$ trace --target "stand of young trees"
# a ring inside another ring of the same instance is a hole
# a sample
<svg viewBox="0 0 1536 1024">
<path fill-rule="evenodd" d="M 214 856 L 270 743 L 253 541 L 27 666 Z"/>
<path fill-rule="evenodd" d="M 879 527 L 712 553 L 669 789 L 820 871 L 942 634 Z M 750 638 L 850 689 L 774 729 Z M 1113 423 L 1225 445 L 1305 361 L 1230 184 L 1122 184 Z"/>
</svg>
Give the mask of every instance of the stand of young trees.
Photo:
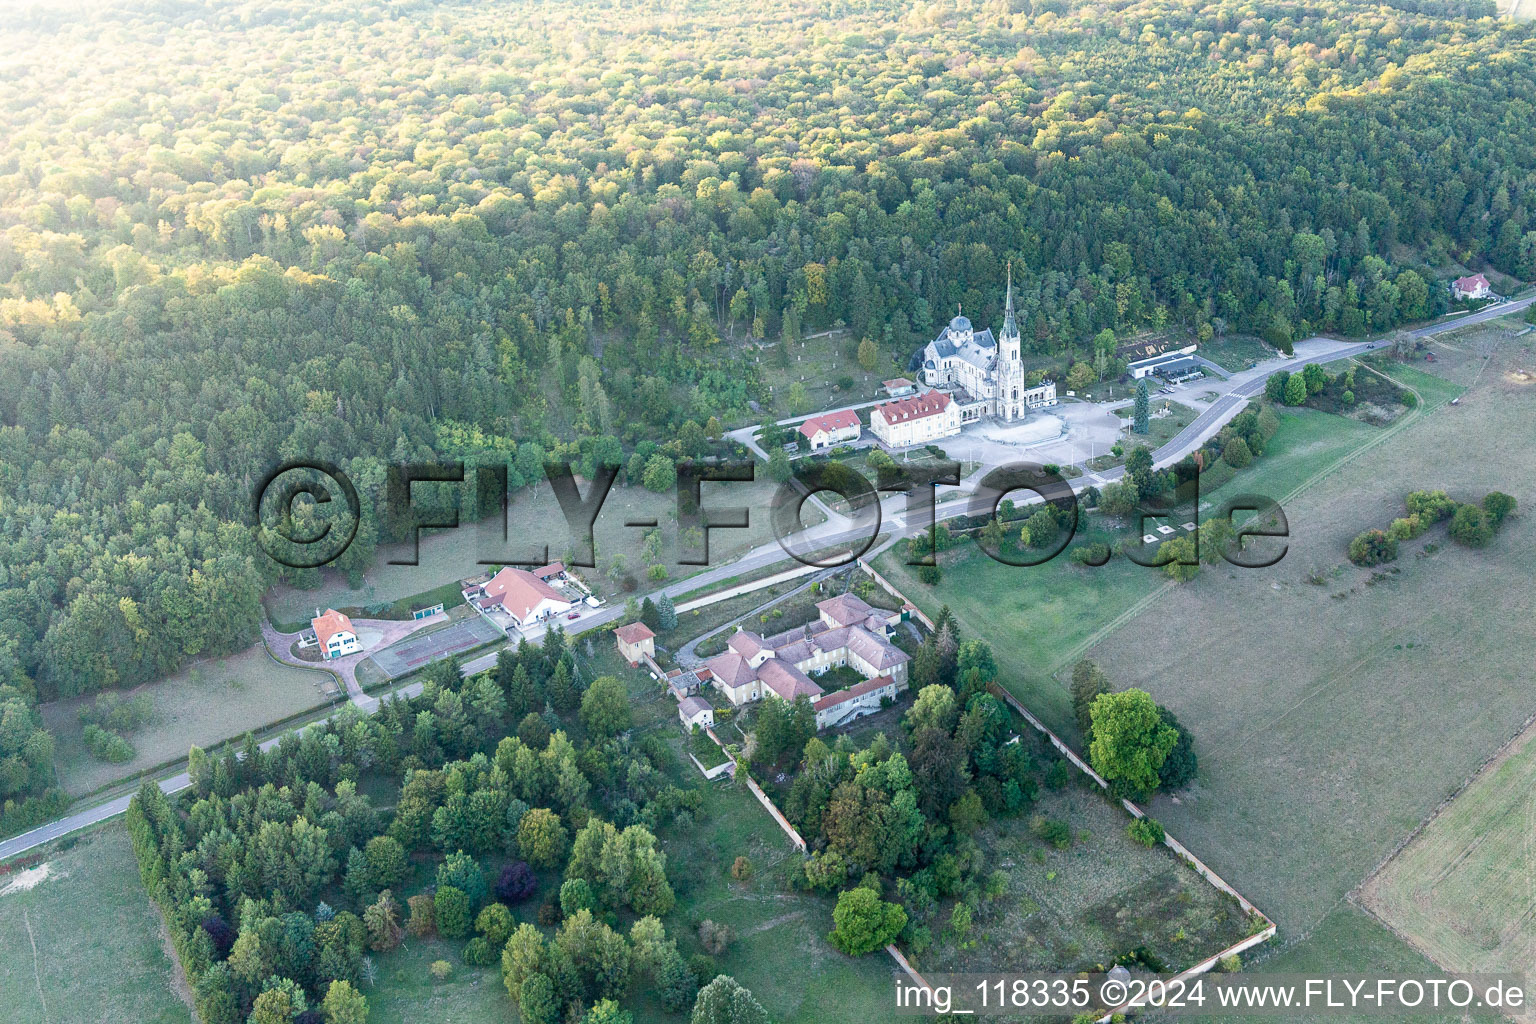
<svg viewBox="0 0 1536 1024">
<path fill-rule="evenodd" d="M 192 748 L 189 790 L 172 798 L 147 782 L 129 806 L 128 823 L 146 887 L 161 909 L 195 996 L 199 1017 L 208 1024 L 288 1022 L 314 1010 L 330 1024 L 350 1024 L 338 1014 L 367 1009 L 361 991 L 372 972 L 368 955 L 398 946 L 403 931 L 466 941 L 463 957 L 470 964 L 501 964 L 527 1021 L 578 1019 L 647 978 L 676 1012 L 692 1006 L 699 984 L 658 921 L 675 902 L 652 828 L 700 811 L 699 793 L 666 782 L 674 757 L 659 738 L 627 743 L 605 735 L 574 743 L 545 694 L 551 682 L 571 670 L 559 633 L 549 651 L 529 648 L 504 656 L 498 670 L 462 680 L 452 661 L 435 666 L 418 698 L 388 701 L 372 718 L 350 709 L 263 752 L 252 739 L 216 758 Z M 564 874 L 560 903 L 540 908 L 537 920 L 565 920 L 549 943 L 525 917 L 541 871 Z M 392 812 L 381 812 L 357 787 L 363 776 L 399 777 L 402 787 Z M 407 894 L 410 859 L 441 858 L 434 886 Z M 619 911 L 637 917 L 625 938 L 608 923 Z M 508 858 L 495 883 L 484 874 L 484 860 Z"/>
</svg>

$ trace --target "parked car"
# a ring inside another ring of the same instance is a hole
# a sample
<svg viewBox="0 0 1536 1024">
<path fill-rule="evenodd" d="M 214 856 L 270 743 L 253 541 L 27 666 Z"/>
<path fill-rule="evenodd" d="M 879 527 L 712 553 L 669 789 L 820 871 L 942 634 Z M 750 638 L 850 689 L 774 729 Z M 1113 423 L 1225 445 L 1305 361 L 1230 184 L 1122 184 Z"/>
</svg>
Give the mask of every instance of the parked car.
<svg viewBox="0 0 1536 1024">
<path fill-rule="evenodd" d="M 574 620 L 578 618 L 580 614 L 579 611 L 572 611 L 565 616 L 569 620 Z"/>
</svg>

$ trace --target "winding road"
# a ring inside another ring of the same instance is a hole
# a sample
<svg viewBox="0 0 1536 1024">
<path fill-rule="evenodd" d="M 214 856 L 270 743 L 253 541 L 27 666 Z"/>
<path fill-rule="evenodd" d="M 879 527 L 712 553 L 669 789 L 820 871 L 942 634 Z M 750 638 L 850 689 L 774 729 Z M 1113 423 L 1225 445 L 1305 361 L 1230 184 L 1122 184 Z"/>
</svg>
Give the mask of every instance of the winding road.
<svg viewBox="0 0 1536 1024">
<path fill-rule="evenodd" d="M 1176 436 L 1154 452 L 1154 465 L 1163 466 L 1177 461 L 1193 451 L 1241 411 L 1250 399 L 1262 392 L 1266 378 L 1279 371 L 1293 372 L 1309 364 L 1333 362 L 1390 344 L 1387 340 L 1340 344 L 1330 339 L 1314 338 L 1302 344 L 1327 343 L 1327 349 L 1284 362 L 1232 374 L 1225 391 Z M 126 795 L 81 810 L 0 843 L 0 863 L 62 837 L 125 813 L 131 797 Z M 653 599 L 663 594 L 675 597 L 790 557 L 776 542 L 757 547 L 736 560 L 672 583 L 650 594 Z M 1519 300 L 1504 302 L 1464 316 L 1419 328 L 1409 332 L 1416 337 L 1428 337 L 1523 311 L 1536 303 L 1535 294 Z M 835 515 L 823 523 L 805 531 L 816 549 L 847 542 L 854 545 L 870 536 L 867 529 L 848 530 L 846 517 Z M 879 534 L 888 534 L 875 550 L 883 550 L 911 531 L 905 522 L 905 496 L 896 494 L 882 502 Z M 584 630 L 603 625 L 622 617 L 623 607 L 610 605 L 582 617 Z M 937 508 L 936 516 L 940 521 L 969 513 L 969 501 L 952 501 Z M 171 794 L 191 784 L 186 771 L 160 780 L 159 787 Z M 481 671 L 495 664 L 496 651 L 465 662 L 464 674 Z M 1123 475 L 1123 466 L 1096 474 L 1097 480 L 1110 481 Z M 407 697 L 420 693 L 421 683 L 412 683 L 394 692 Z M 360 710 L 372 713 L 379 704 L 368 697 L 371 707 L 359 702 Z M 280 735 L 260 744 L 267 750 L 280 741 Z"/>
</svg>

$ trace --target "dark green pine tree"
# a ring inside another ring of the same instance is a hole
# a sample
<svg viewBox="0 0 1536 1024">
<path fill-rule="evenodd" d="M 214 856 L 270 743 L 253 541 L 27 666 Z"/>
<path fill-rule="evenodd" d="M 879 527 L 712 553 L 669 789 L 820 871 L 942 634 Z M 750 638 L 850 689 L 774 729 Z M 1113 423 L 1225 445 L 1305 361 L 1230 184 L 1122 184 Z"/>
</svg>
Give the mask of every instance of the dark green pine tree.
<svg viewBox="0 0 1536 1024">
<path fill-rule="evenodd" d="M 1149 433 L 1149 413 L 1150 397 L 1147 379 L 1143 378 L 1137 381 L 1134 410 L 1134 432 L 1143 435 Z"/>
</svg>

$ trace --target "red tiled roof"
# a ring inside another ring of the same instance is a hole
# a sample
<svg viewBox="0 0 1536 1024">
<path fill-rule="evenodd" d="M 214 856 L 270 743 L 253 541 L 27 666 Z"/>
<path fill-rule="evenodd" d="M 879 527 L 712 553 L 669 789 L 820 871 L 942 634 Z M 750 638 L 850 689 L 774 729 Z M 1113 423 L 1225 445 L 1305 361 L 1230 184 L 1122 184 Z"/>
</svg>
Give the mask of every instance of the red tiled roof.
<svg viewBox="0 0 1536 1024">
<path fill-rule="evenodd" d="M 486 595 L 495 601 L 522 622 L 539 603 L 546 599 L 554 600 L 569 608 L 571 603 L 557 591 L 532 573 L 525 570 L 508 566 L 499 571 L 484 587 Z"/>
<path fill-rule="evenodd" d="M 757 669 L 757 676 L 761 682 L 781 698 L 787 701 L 793 701 L 797 696 L 805 695 L 813 700 L 825 692 L 800 669 L 777 658 L 770 658 Z"/>
<path fill-rule="evenodd" d="M 842 690 L 824 696 L 814 701 L 813 706 L 814 711 L 822 711 L 894 683 L 891 676 L 880 676 L 875 678 L 869 679 Z"/>
<path fill-rule="evenodd" d="M 327 647 L 331 638 L 335 635 L 342 632 L 355 633 L 350 617 L 333 609 L 328 609 L 323 615 L 312 619 L 312 624 L 321 648 Z"/>
<path fill-rule="evenodd" d="M 887 380 L 882 382 L 883 386 L 890 389 L 906 387 L 913 387 L 914 385 L 912 381 L 905 378 L 895 378 L 897 379 Z"/>
<path fill-rule="evenodd" d="M 875 611 L 868 603 L 856 595 L 847 593 L 816 603 L 817 610 L 829 616 L 839 627 L 863 623 Z"/>
<path fill-rule="evenodd" d="M 547 580 L 566 571 L 563 563 L 558 561 L 533 570 L 533 575 L 542 580 Z"/>
<path fill-rule="evenodd" d="M 1481 273 L 1457 279 L 1454 283 L 1455 287 L 1461 290 L 1472 290 L 1480 285 L 1483 287 L 1491 287 L 1490 282 Z"/>
<path fill-rule="evenodd" d="M 635 645 L 645 640 L 654 638 L 654 633 L 644 622 L 634 622 L 618 628 L 615 633 L 619 640 L 630 645 Z"/>
<path fill-rule="evenodd" d="M 823 430 L 829 432 L 861 426 L 857 413 L 852 410 L 840 410 L 811 417 L 801 424 L 799 432 L 810 439 Z"/>
<path fill-rule="evenodd" d="M 877 406 L 875 411 L 879 412 L 886 423 L 904 422 L 940 414 L 950 406 L 952 400 L 946 392 L 931 391 L 925 394 L 894 400 Z"/>
</svg>

